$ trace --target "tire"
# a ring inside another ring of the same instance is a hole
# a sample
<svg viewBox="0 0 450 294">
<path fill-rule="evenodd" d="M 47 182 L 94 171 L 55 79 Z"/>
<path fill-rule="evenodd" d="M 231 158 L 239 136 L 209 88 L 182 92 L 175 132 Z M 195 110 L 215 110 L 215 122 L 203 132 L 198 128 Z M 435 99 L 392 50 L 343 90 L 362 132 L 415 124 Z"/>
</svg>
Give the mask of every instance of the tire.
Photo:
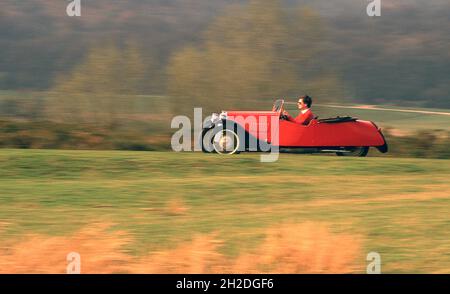
<svg viewBox="0 0 450 294">
<path fill-rule="evenodd" d="M 344 150 L 347 152 L 336 152 L 336 155 L 339 156 L 347 156 L 360 157 L 364 157 L 368 154 L 369 148 L 370 147 L 349 147 Z"/>
<path fill-rule="evenodd" d="M 215 151 L 213 145 L 214 129 L 210 129 L 202 131 L 201 141 L 200 142 L 202 150 L 205 153 L 214 153 Z"/>
<path fill-rule="evenodd" d="M 232 155 L 230 154 L 240 153 L 238 152 L 241 142 L 239 137 L 235 131 L 228 129 L 223 129 L 215 133 L 213 137 L 212 144 L 215 151 L 219 154 Z"/>
</svg>

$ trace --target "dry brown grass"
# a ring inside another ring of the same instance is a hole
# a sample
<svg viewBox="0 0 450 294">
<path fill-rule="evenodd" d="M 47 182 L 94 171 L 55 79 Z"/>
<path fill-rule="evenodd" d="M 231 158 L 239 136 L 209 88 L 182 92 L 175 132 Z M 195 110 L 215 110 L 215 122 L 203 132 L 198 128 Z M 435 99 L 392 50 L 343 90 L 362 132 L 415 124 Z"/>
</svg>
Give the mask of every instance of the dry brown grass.
<svg viewBox="0 0 450 294">
<path fill-rule="evenodd" d="M 111 225 L 99 223 L 83 229 L 69 237 L 59 237 L 36 235 L 27 236 L 21 241 L 0 251 L 0 273 L 65 273 L 68 262 L 66 260 L 67 254 L 71 252 L 78 252 L 81 256 L 81 271 L 84 273 L 107 273 L 120 272 L 123 264 L 129 260 L 129 256 L 121 252 L 121 247 L 126 244 L 129 240 L 124 232 L 115 232 L 109 233 L 105 230 Z"/>
<path fill-rule="evenodd" d="M 190 273 L 194 274 L 201 273 L 216 273 L 220 272 L 220 264 L 224 261 L 224 256 L 217 251 L 222 242 L 217 240 L 214 234 L 210 235 L 201 235 L 194 237 L 192 241 L 181 244 L 173 249 L 153 253 L 129 264 L 126 269 L 127 272 L 136 273 Z"/>
<path fill-rule="evenodd" d="M 182 198 L 175 198 L 173 199 L 172 199 L 167 202 L 165 212 L 169 215 L 181 215 L 187 212 L 188 208 Z"/>
<path fill-rule="evenodd" d="M 10 223 L 6 222 L 0 222 L 0 232 L 4 230 L 6 227 L 10 225 Z"/>
<path fill-rule="evenodd" d="M 69 237 L 29 236 L 22 241 L 0 251 L 0 273 L 65 273 L 67 264 L 66 257 L 69 252 L 78 252 L 81 256 L 81 273 L 114 273 L 118 272 L 131 273 L 338 273 L 355 272 L 355 261 L 360 252 L 360 238 L 350 235 L 332 233 L 326 224 L 309 222 L 301 224 L 286 224 L 268 229 L 265 240 L 256 249 L 241 253 L 233 260 L 218 251 L 223 242 L 218 240 L 216 234 L 195 236 L 190 242 L 181 243 L 176 247 L 136 258 L 123 252 L 123 246 L 132 240 L 123 232 L 107 233 L 108 224 L 97 224 L 84 229 Z"/>
<path fill-rule="evenodd" d="M 331 233 L 327 225 L 319 223 L 308 222 L 300 224 L 285 224 L 279 227 L 273 227 L 268 230 L 266 239 L 254 253 L 244 254 L 238 257 L 233 266 L 232 270 L 237 273 L 345 273 L 354 272 L 357 268 L 354 262 L 359 255 L 361 239 L 351 235 Z"/>
</svg>

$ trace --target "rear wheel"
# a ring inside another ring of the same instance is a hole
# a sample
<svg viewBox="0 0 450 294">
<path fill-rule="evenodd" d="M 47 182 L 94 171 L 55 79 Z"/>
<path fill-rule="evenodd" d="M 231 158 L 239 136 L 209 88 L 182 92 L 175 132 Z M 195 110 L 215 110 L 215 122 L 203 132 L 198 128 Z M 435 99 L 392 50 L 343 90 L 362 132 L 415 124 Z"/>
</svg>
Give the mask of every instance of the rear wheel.
<svg viewBox="0 0 450 294">
<path fill-rule="evenodd" d="M 349 148 L 345 148 L 342 152 L 336 152 L 336 155 L 339 156 L 349 156 L 360 157 L 364 157 L 368 154 L 369 148 L 370 147 L 347 147 Z"/>
<path fill-rule="evenodd" d="M 232 154 L 237 153 L 238 150 L 240 145 L 240 140 L 237 134 L 233 131 L 229 129 L 223 129 L 225 130 L 221 130 L 214 135 L 212 143 L 213 143 L 213 147 L 216 152 L 220 154 Z"/>
</svg>

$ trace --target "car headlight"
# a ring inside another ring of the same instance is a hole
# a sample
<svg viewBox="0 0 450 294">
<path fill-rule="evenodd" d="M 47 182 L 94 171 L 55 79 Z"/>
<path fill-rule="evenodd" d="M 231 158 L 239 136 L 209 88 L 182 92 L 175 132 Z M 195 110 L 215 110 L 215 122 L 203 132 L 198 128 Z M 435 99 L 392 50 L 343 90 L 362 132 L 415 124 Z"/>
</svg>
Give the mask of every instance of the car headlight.
<svg viewBox="0 0 450 294">
<path fill-rule="evenodd" d="M 220 114 L 216 113 L 212 113 L 210 121 L 214 124 L 215 123 L 219 122 L 219 121 L 227 119 L 227 113 L 224 111 L 223 110 Z"/>
<path fill-rule="evenodd" d="M 219 114 L 217 113 L 212 113 L 211 118 L 211 122 L 214 123 L 218 121 L 219 119 Z"/>
<path fill-rule="evenodd" d="M 224 111 L 223 110 L 219 116 L 220 119 L 223 120 L 227 119 L 227 112 Z"/>
</svg>

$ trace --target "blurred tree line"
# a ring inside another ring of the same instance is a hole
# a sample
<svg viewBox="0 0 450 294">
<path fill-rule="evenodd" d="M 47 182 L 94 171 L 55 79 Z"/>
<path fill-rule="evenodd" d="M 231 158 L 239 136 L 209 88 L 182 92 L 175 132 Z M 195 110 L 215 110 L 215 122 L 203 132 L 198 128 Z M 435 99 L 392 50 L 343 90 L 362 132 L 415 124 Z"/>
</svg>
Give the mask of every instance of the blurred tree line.
<svg viewBox="0 0 450 294">
<path fill-rule="evenodd" d="M 30 1 L 3 0 L 0 17 L 0 90 L 45 91 L 53 87 L 54 79 L 69 72 L 84 59 L 89 48 L 96 47 L 105 39 L 112 39 L 119 43 L 131 38 L 137 40 L 144 54 L 154 60 L 155 66 L 164 74 L 172 56 L 180 54 L 180 50 L 191 45 L 196 52 L 204 55 L 214 51 L 208 44 L 203 31 L 210 30 L 213 23 L 219 24 L 218 18 L 222 17 L 230 4 L 241 4 L 239 14 L 247 13 L 250 20 L 251 9 L 248 0 L 139 0 L 117 1 L 103 0 L 87 1 L 81 18 L 69 18 L 65 13 L 67 1 L 34 0 Z M 322 16 L 321 22 L 326 24 L 326 41 L 322 41 L 323 54 L 319 55 L 321 63 L 332 65 L 344 81 L 348 97 L 363 103 L 388 103 L 422 107 L 450 107 L 449 91 L 450 59 L 448 49 L 450 45 L 448 22 L 449 1 L 434 1 L 431 5 L 419 0 L 400 0 L 391 5 L 383 6 L 383 17 L 371 18 L 364 13 L 367 3 L 350 0 L 331 1 L 325 0 L 282 0 L 281 9 L 295 11 L 297 6 L 310 7 Z M 280 24 L 294 33 L 305 24 L 300 18 L 292 17 L 292 25 Z M 157 88 L 153 87 L 150 94 L 166 95 L 166 85 L 162 82 Z M 292 35 L 287 39 L 293 46 L 297 41 L 297 35 Z M 279 12 L 283 23 L 287 14 L 295 15 L 295 13 Z M 226 48 L 225 44 L 215 42 L 220 48 Z M 331 71 L 329 79 L 333 83 L 334 75 Z M 262 21 L 254 18 L 253 23 Z M 271 33 L 278 30 L 274 29 L 267 31 Z M 321 93 L 314 96 L 322 97 Z"/>
<path fill-rule="evenodd" d="M 326 27 L 321 18 L 311 9 L 300 7 L 289 10 L 281 6 L 281 1 L 273 0 L 254 0 L 244 6 L 240 5 L 229 8 L 208 27 L 201 42 L 184 47 L 173 55 L 168 66 L 168 92 L 175 100 L 175 111 L 182 109 L 187 111 L 195 106 L 217 111 L 220 108 L 238 107 L 243 108 L 254 108 L 257 101 L 265 101 L 267 106 L 274 98 L 296 97 L 301 94 L 309 93 L 321 101 L 341 100 L 345 98 L 343 81 L 339 77 L 320 57 L 325 52 Z"/>
<path fill-rule="evenodd" d="M 159 87 L 163 81 L 161 76 L 153 61 L 144 55 L 135 41 L 129 41 L 122 48 L 110 41 L 103 45 L 91 48 L 83 61 L 68 74 L 58 77 L 52 90 L 48 101 L 47 112 L 50 119 L 61 121 L 74 121 L 89 122 L 114 126 L 120 119 L 119 115 L 133 112 L 135 106 L 133 97 L 147 93 Z"/>
<path fill-rule="evenodd" d="M 153 92 L 167 82 L 166 92 L 171 96 L 173 114 L 192 114 L 194 107 L 202 107 L 207 111 L 216 111 L 227 107 L 254 108 L 257 101 L 263 102 L 269 108 L 273 99 L 283 97 L 295 97 L 308 92 L 320 101 L 343 100 L 345 96 L 343 83 L 333 69 L 322 62 L 321 55 L 325 52 L 326 27 L 319 16 L 311 9 L 299 7 L 293 10 L 284 9 L 280 0 L 254 0 L 245 5 L 233 5 L 214 21 L 204 33 L 201 41 L 195 44 L 182 47 L 171 56 L 166 69 L 159 69 L 150 58 L 146 58 L 136 41 L 128 42 L 120 48 L 112 42 L 91 48 L 82 62 L 69 73 L 58 77 L 53 88 L 48 110 L 51 118 L 63 120 L 71 119 L 112 125 L 118 121 L 117 113 L 126 111 L 133 107 L 133 100 L 131 96 Z"/>
<path fill-rule="evenodd" d="M 53 13 L 65 10 L 65 3 L 53 4 L 44 0 L 28 3 L 5 0 L 0 15 L 0 89 L 40 89 L 39 94 L 10 91 L 0 93 L 0 116 L 7 119 L 0 122 L 1 128 L 0 137 L 2 147 L 40 148 L 87 148 L 149 150 L 165 148 L 171 131 L 167 120 L 178 114 L 192 115 L 193 107 L 202 107 L 206 113 L 223 109 L 269 109 L 273 100 L 279 98 L 295 99 L 298 95 L 307 94 L 313 96 L 315 103 L 330 101 L 340 103 L 348 97 L 355 97 L 355 93 L 372 102 L 400 101 L 432 103 L 436 105 L 448 105 L 448 88 L 446 60 L 442 55 L 449 52 L 438 48 L 421 50 L 426 59 L 416 63 L 413 58 L 396 59 L 395 54 L 412 57 L 410 53 L 403 55 L 404 50 L 382 40 L 389 26 L 385 24 L 374 39 L 354 29 L 355 19 L 340 20 L 333 24 L 301 1 L 264 0 L 208 2 L 201 0 L 173 0 L 174 7 L 168 9 L 166 1 L 155 1 L 152 7 L 158 11 L 148 20 L 147 4 L 136 1 L 123 2 L 95 1 L 89 11 L 95 11 L 78 23 L 76 19 L 61 19 Z M 401 138 L 391 137 L 395 147 L 392 154 L 419 156 L 448 148 L 448 137 L 430 131 L 426 134 L 413 135 Z M 14 19 L 24 19 L 23 11 L 33 10 L 34 21 L 41 21 L 43 26 L 56 33 L 42 36 L 39 25 L 29 29 L 26 24 L 18 24 Z M 433 50 L 440 62 L 438 66 L 427 50 Z M 50 47 L 53 40 L 61 40 L 65 45 Z M 42 11 L 54 16 L 50 18 L 42 18 Z M 110 11 L 110 17 L 102 17 L 102 11 Z M 409 83 L 398 83 L 398 77 L 404 78 Z M 363 91 L 354 85 L 354 81 L 364 86 Z M 3 29 L 13 23 L 11 31 Z M 177 11 L 172 16 L 164 11 Z M 411 36 L 408 42 L 418 41 Z M 431 73 L 422 77 L 421 72 Z M 410 149 L 401 146 L 417 146 Z M 361 73 L 370 72 L 370 77 Z M 415 90 L 420 85 L 421 93 Z M 411 150 L 420 150 L 413 154 Z"/>
</svg>

